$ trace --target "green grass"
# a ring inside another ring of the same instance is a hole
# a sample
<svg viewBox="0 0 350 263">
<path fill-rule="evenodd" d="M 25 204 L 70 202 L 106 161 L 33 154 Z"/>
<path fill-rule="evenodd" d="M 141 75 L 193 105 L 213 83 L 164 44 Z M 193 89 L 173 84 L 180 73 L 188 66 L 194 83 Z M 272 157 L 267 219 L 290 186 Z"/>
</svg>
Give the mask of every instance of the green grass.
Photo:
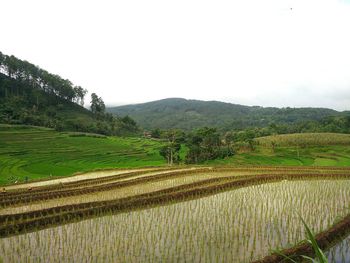
<svg viewBox="0 0 350 263">
<path fill-rule="evenodd" d="M 137 138 L 103 137 L 91 136 L 74 136 L 70 133 L 60 133 L 49 129 L 36 127 L 14 126 L 0 125 L 0 184 L 7 184 L 17 181 L 24 182 L 27 176 L 28 180 L 70 175 L 79 172 L 97 169 L 139 167 L 164 165 L 165 161 L 159 154 L 160 143 L 155 141 L 145 139 Z"/>
</svg>

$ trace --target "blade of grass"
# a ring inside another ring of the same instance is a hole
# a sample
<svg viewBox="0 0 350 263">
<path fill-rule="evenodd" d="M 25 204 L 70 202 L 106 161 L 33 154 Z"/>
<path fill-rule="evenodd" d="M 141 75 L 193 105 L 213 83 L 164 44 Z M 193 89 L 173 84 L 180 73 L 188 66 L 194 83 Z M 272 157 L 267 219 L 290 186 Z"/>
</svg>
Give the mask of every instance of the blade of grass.
<svg viewBox="0 0 350 263">
<path fill-rule="evenodd" d="M 308 239 L 307 241 L 311 244 L 316 256 L 320 263 L 328 263 L 328 260 L 323 252 L 320 248 L 315 238 L 315 236 L 311 229 L 308 226 L 302 217 L 299 215 L 302 222 L 305 228 L 307 233 Z"/>
</svg>

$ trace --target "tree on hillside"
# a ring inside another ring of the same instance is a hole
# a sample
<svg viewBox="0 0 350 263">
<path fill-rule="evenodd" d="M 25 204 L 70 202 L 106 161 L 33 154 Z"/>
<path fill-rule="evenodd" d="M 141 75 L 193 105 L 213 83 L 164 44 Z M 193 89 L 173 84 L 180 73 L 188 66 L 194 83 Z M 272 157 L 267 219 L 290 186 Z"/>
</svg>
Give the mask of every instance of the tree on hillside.
<svg viewBox="0 0 350 263">
<path fill-rule="evenodd" d="M 170 130 L 165 133 L 165 137 L 167 140 L 167 144 L 163 146 L 160 150 L 160 155 L 164 157 L 167 161 L 168 165 L 172 165 L 175 163 L 179 163 L 180 161 L 180 155 L 179 155 L 181 147 L 181 141 L 183 137 L 183 132 L 178 130 Z"/>
<path fill-rule="evenodd" d="M 105 111 L 105 105 L 101 97 L 98 97 L 96 93 L 92 93 L 91 96 L 91 106 L 90 106 L 92 113 L 96 115 L 98 117 L 102 117 L 104 115 Z"/>
<path fill-rule="evenodd" d="M 75 102 L 81 105 L 82 107 L 84 104 L 84 98 L 88 91 L 85 89 L 84 89 L 80 86 L 76 86 L 75 85 L 74 90 L 76 94 Z"/>
<path fill-rule="evenodd" d="M 181 144 L 177 143 L 168 143 L 168 144 L 162 147 L 159 152 L 161 156 L 163 156 L 167 161 L 168 165 L 172 166 L 175 163 L 179 163 L 181 159 L 180 158 L 179 153 L 181 148 Z"/>
</svg>

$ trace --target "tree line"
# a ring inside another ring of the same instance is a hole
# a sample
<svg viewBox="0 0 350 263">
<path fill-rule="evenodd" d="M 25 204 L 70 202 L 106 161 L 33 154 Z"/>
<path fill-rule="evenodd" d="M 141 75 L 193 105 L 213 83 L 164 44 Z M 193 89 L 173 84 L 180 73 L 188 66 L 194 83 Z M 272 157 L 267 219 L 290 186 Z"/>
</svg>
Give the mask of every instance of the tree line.
<svg viewBox="0 0 350 263">
<path fill-rule="evenodd" d="M 49 94 L 55 95 L 66 100 L 77 103 L 83 106 L 84 102 L 84 98 L 88 91 L 79 86 L 75 86 L 70 80 L 61 78 L 59 75 L 52 74 L 45 70 L 37 66 L 26 61 L 21 60 L 12 55 L 11 56 L 5 55 L 0 52 L 0 73 L 7 75 L 8 77 L 27 84 L 31 86 L 30 87 L 42 90 Z M 14 91 L 9 90 L 5 90 L 5 97 L 9 95 L 7 94 Z"/>
</svg>

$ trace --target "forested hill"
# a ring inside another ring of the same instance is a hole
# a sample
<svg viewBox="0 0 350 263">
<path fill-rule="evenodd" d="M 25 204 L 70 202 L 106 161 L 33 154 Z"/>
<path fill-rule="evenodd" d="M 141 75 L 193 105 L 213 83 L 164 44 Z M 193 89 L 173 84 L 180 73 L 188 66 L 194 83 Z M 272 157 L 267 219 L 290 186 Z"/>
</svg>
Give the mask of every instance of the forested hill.
<svg viewBox="0 0 350 263">
<path fill-rule="evenodd" d="M 87 90 L 75 85 L 69 80 L 48 72 L 35 65 L 12 56 L 5 55 L 0 52 L 0 123 L 11 124 L 23 124 L 49 127 L 58 130 L 77 131 L 84 132 L 99 133 L 109 135 L 126 135 L 138 133 L 138 128 L 135 122 L 129 117 L 119 118 L 105 112 L 105 106 L 103 100 L 94 93 L 91 94 L 91 111 L 83 107 L 85 95 L 87 94 Z"/>
<path fill-rule="evenodd" d="M 273 124 L 289 124 L 312 120 L 317 121 L 329 116 L 338 116 L 344 114 L 331 109 L 321 108 L 282 108 L 253 106 L 253 107 L 234 104 L 215 101 L 210 101 L 188 100 L 180 98 L 170 98 L 141 104 L 129 105 L 107 108 L 107 111 L 122 116 L 127 115 L 134 119 L 141 127 L 147 129 L 162 128 L 160 129 L 178 128 L 188 130 L 200 127 L 208 126 L 226 130 L 237 129 L 242 129 L 250 127 L 263 127 Z"/>
</svg>

